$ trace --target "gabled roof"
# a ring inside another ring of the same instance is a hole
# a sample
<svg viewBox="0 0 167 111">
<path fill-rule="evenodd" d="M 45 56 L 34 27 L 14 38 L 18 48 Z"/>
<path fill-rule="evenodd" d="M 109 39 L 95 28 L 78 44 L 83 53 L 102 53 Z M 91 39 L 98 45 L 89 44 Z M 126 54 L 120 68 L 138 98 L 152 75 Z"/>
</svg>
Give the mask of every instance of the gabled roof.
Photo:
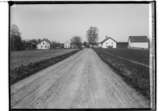
<svg viewBox="0 0 167 111">
<path fill-rule="evenodd" d="M 48 39 L 44 39 L 40 41 L 40 43 L 44 41 L 48 42 L 50 44 L 51 43 Z"/>
<path fill-rule="evenodd" d="M 149 38 L 148 40 L 147 36 L 129 36 L 129 40 L 132 42 L 149 42 Z"/>
<path fill-rule="evenodd" d="M 106 36 L 106 38 L 102 41 L 99 43 L 103 43 L 109 39 L 113 40 L 113 41 L 117 42 L 117 41 L 110 37 Z"/>
</svg>

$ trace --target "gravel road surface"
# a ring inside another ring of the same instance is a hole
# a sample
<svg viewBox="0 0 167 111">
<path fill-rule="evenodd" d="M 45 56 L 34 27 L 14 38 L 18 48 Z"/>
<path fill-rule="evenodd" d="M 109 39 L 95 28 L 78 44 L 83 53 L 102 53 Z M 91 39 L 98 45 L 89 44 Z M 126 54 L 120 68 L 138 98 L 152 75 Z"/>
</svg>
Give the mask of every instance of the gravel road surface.
<svg viewBox="0 0 167 111">
<path fill-rule="evenodd" d="M 149 101 L 146 99 L 132 88 L 127 85 L 121 78 L 121 77 L 114 72 L 108 65 L 103 62 L 95 52 L 91 49 L 85 49 L 64 60 L 29 77 L 25 79 L 18 82 L 11 86 L 11 104 L 12 108 L 45 108 L 43 109 L 52 108 L 149 108 Z"/>
</svg>

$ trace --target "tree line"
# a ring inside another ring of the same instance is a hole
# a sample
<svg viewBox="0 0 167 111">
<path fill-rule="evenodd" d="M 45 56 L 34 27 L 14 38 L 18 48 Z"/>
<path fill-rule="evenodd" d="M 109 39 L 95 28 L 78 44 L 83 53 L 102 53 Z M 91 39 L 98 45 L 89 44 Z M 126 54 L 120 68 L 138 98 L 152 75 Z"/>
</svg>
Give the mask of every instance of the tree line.
<svg viewBox="0 0 167 111">
<path fill-rule="evenodd" d="M 46 40 L 49 41 L 51 46 L 49 47 L 53 49 L 56 48 L 63 48 L 64 46 L 63 44 L 55 41 L 51 41 L 45 38 L 41 39 L 36 39 L 26 40 L 22 40 L 21 34 L 17 25 L 12 25 L 10 29 L 10 50 L 31 50 L 36 49 L 36 45 L 42 41 L 42 40 Z"/>
<path fill-rule="evenodd" d="M 26 40 L 22 40 L 20 31 L 17 25 L 12 25 L 10 29 L 10 50 L 27 50 L 36 49 L 36 45 L 41 42 L 41 41 L 45 39 L 50 42 L 50 48 L 63 48 L 64 46 L 64 44 L 54 41 L 50 41 L 47 39 L 46 38 L 42 39 L 38 39 Z M 86 47 L 94 47 L 92 46 L 97 45 L 98 37 L 98 31 L 97 27 L 91 27 L 87 30 L 86 34 L 87 32 L 87 41 L 82 42 L 82 40 L 80 36 L 76 36 L 72 37 L 70 41 L 72 48 L 82 48 L 83 46 Z"/>
</svg>

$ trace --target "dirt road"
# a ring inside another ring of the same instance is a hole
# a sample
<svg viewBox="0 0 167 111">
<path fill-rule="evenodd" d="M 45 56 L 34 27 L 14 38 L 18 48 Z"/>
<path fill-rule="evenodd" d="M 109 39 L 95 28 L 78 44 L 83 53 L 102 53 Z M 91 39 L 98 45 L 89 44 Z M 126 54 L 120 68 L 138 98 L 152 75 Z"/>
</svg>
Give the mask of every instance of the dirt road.
<svg viewBox="0 0 167 111">
<path fill-rule="evenodd" d="M 11 86 L 11 102 L 12 108 L 71 108 L 139 108 L 145 108 L 149 107 L 149 102 L 145 99 L 133 89 L 126 84 L 108 65 L 104 63 L 92 49 L 85 49 L 62 61 L 27 78 Z"/>
</svg>

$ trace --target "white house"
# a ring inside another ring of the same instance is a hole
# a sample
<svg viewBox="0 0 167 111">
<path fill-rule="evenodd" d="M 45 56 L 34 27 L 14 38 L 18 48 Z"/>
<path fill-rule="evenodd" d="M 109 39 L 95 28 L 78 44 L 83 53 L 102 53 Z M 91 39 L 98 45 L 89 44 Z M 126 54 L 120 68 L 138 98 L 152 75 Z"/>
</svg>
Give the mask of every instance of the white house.
<svg viewBox="0 0 167 111">
<path fill-rule="evenodd" d="M 142 48 L 146 49 L 149 48 L 149 38 L 148 40 L 147 36 L 129 36 L 128 43 L 128 47 L 131 48 Z"/>
<path fill-rule="evenodd" d="M 64 48 L 70 48 L 71 46 L 71 42 L 70 41 L 66 41 L 64 44 Z"/>
<path fill-rule="evenodd" d="M 42 40 L 41 42 L 37 44 L 37 49 L 50 49 L 50 42 L 47 40 Z"/>
<path fill-rule="evenodd" d="M 117 41 L 110 37 L 106 36 L 106 37 L 99 45 L 100 47 L 105 48 L 110 48 L 108 47 L 112 48 L 116 48 L 117 46 Z"/>
</svg>

